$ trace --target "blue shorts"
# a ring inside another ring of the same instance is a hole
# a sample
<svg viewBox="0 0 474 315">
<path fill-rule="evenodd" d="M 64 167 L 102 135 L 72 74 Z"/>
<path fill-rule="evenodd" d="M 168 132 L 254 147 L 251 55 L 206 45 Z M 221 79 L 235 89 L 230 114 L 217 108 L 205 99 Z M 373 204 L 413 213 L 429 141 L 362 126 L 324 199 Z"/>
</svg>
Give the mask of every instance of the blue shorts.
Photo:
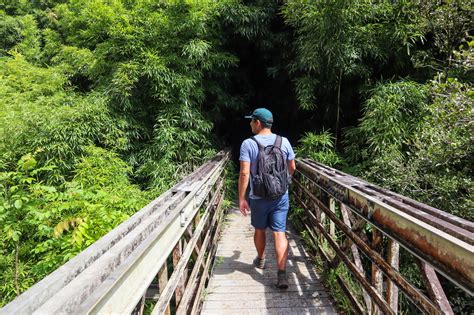
<svg viewBox="0 0 474 315">
<path fill-rule="evenodd" d="M 287 216 L 289 208 L 289 197 L 287 193 L 276 199 L 272 200 L 264 199 L 249 199 L 250 204 L 249 204 L 251 211 L 251 224 L 257 229 L 265 229 L 268 227 L 272 230 L 278 232 L 286 232 L 286 224 Z"/>
</svg>

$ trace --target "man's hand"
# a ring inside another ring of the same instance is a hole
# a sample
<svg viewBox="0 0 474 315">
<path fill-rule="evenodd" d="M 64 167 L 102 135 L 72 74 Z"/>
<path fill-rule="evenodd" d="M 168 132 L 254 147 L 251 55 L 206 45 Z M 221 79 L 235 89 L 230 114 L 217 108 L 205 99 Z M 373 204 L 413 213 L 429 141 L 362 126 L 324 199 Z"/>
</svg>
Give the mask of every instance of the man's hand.
<svg viewBox="0 0 474 315">
<path fill-rule="evenodd" d="M 250 212 L 251 210 L 246 199 L 243 199 L 239 200 L 239 204 L 240 212 L 243 214 L 241 215 L 247 216 Z"/>
<path fill-rule="evenodd" d="M 239 206 L 241 213 L 245 216 L 251 211 L 245 196 L 246 196 L 246 193 L 249 181 L 250 173 L 250 162 L 240 161 L 240 169 L 238 186 Z"/>
</svg>

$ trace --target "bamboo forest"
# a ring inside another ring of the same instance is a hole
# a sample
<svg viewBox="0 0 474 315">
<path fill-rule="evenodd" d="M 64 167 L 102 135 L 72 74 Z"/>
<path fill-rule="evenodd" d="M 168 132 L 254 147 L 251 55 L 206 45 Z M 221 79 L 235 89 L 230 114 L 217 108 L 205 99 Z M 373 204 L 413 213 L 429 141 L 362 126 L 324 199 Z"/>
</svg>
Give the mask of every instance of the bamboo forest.
<svg viewBox="0 0 474 315">
<path fill-rule="evenodd" d="M 298 158 L 308 158 L 463 219 L 474 222 L 474 5 L 468 0 L 94 0 L 3 0 L 0 7 L 0 307 L 4 306 L 119 225 L 226 147 L 232 152 L 231 162 L 225 167 L 226 207 L 236 206 L 240 143 L 251 136 L 249 121 L 243 117 L 262 106 L 271 110 L 275 118 L 272 131 L 289 139 Z M 440 278 L 454 314 L 470 314 L 474 309 L 472 296 Z M 351 313 L 347 299 L 340 296 L 334 274 L 327 274 L 328 286 L 340 313 Z M 421 290 L 422 279 L 414 267 L 416 262 L 406 258 L 399 271 Z M 398 312 L 405 315 L 419 312 L 407 298 L 400 298 Z M 292 203 L 289 221 L 298 210 Z"/>
</svg>

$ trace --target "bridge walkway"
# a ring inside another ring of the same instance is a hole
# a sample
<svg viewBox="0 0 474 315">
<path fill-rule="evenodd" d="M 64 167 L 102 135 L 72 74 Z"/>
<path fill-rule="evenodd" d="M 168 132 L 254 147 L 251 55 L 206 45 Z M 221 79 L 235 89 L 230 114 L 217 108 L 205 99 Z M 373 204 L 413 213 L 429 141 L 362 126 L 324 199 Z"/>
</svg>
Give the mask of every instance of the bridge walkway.
<svg viewBox="0 0 474 315">
<path fill-rule="evenodd" d="M 256 253 L 253 243 L 253 229 L 250 224 L 250 216 L 245 217 L 241 215 L 238 209 L 230 209 L 223 232 L 218 245 L 211 277 L 205 293 L 202 314 L 333 314 L 337 312 L 335 307 L 324 287 L 320 278 L 305 252 L 300 241 L 290 233 L 289 242 L 289 256 L 287 270 L 289 281 L 289 288 L 285 290 L 276 288 L 276 264 L 272 233 L 267 231 L 266 269 L 262 270 L 254 267 L 253 263 Z"/>
</svg>

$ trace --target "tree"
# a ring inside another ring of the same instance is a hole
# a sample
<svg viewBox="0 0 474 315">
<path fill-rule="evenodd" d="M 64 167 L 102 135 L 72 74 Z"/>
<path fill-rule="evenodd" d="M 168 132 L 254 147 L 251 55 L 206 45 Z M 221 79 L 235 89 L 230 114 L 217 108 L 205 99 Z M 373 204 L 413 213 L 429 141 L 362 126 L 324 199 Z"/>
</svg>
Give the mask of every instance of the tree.
<svg viewBox="0 0 474 315">
<path fill-rule="evenodd" d="M 422 35 L 414 21 L 417 16 L 412 4 L 404 2 L 389 2 L 385 1 L 373 3 L 368 1 L 357 1 L 288 1 L 283 10 L 287 23 L 294 27 L 297 34 L 297 38 L 295 43 L 297 54 L 296 58 L 290 67 L 295 76 L 295 82 L 300 108 L 305 109 L 314 109 L 317 103 L 327 108 L 326 113 L 336 104 L 334 129 L 336 145 L 338 141 L 343 80 L 352 81 L 357 78 L 367 82 L 397 54 L 409 53 L 409 49 L 417 40 L 422 39 Z M 397 59 L 403 62 L 403 57 Z"/>
</svg>

